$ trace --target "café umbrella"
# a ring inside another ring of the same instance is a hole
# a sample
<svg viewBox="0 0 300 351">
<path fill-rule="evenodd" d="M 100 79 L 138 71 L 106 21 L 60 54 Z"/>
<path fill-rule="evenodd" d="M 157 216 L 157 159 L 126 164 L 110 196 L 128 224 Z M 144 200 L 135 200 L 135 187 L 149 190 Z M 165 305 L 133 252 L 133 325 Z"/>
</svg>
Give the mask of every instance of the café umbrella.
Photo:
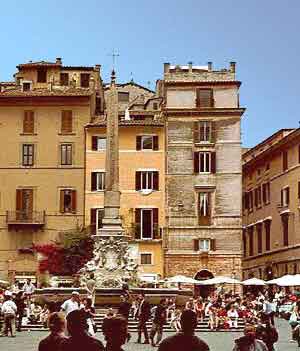
<svg viewBox="0 0 300 351">
<path fill-rule="evenodd" d="M 167 279 L 167 282 L 170 283 L 187 284 L 202 284 L 202 281 L 196 280 L 192 278 L 182 275 L 178 275 Z"/>
<path fill-rule="evenodd" d="M 266 284 L 267 283 L 263 280 L 256 278 L 250 278 L 252 279 L 248 279 L 242 282 L 243 285 L 248 286 L 265 286 Z"/>
<path fill-rule="evenodd" d="M 266 283 L 271 284 L 275 284 L 281 286 L 300 286 L 300 274 L 295 274 L 297 275 L 286 275 L 282 277 L 272 280 L 271 280 Z"/>
<path fill-rule="evenodd" d="M 239 280 L 232 278 L 224 276 L 217 276 L 217 277 L 210 279 L 201 281 L 201 284 L 205 285 L 209 285 L 226 284 L 241 284 L 241 282 Z"/>
</svg>

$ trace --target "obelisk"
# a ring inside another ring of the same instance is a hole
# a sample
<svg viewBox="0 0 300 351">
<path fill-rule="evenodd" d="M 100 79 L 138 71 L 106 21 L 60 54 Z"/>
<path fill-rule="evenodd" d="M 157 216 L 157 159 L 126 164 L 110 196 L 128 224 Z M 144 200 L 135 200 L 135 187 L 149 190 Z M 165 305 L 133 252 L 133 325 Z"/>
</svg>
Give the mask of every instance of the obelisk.
<svg viewBox="0 0 300 351">
<path fill-rule="evenodd" d="M 116 85 L 116 79 L 115 72 L 113 69 L 111 77 L 111 82 L 107 102 L 106 133 L 106 156 L 105 169 L 106 173 L 105 180 L 104 203 L 104 217 L 102 222 L 103 227 L 99 229 L 95 236 L 95 237 L 100 236 L 117 236 L 124 235 L 124 231 L 122 228 L 122 222 L 120 216 L 120 202 L 119 179 L 119 140 L 118 125 L 119 121 L 118 110 L 118 93 Z"/>
</svg>

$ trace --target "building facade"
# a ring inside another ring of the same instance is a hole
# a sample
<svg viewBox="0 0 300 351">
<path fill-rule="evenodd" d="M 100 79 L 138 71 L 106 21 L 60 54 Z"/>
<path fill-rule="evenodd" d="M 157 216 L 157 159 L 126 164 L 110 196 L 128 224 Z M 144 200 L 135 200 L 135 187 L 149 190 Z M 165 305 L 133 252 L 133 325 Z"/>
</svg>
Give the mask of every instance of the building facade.
<svg viewBox="0 0 300 351">
<path fill-rule="evenodd" d="M 37 259 L 28 249 L 34 244 L 48 243 L 59 238 L 59 234 L 84 224 L 85 170 L 85 137 L 84 126 L 89 123 L 94 115 L 103 111 L 104 95 L 100 74 L 100 66 L 90 67 L 75 67 L 63 66 L 60 57 L 54 62 L 31 62 L 19 65 L 14 82 L 0 83 L 0 114 L 1 126 L 0 130 L 2 150 L 0 157 L 0 226 L 1 234 L 0 257 L 0 277 L 4 279 L 22 275 L 35 276 L 37 271 Z"/>
<path fill-rule="evenodd" d="M 243 272 L 244 278 L 255 277 L 268 280 L 287 274 L 295 274 L 300 272 L 300 225 L 299 221 L 300 177 L 300 129 L 282 129 L 243 154 L 243 249 L 244 253 L 243 266 Z"/>
<path fill-rule="evenodd" d="M 165 63 L 163 80 L 158 82 L 158 92 L 164 99 L 162 111 L 165 121 L 166 145 L 166 229 L 165 275 L 185 274 L 200 279 L 221 275 L 240 277 L 241 271 L 242 248 L 241 241 L 242 220 L 241 213 L 241 199 L 242 187 L 240 122 L 244 109 L 239 106 L 239 88 L 241 83 L 235 78 L 235 64 L 231 63 L 229 69 L 213 70 L 211 62 L 206 66 L 173 66 Z"/>
</svg>

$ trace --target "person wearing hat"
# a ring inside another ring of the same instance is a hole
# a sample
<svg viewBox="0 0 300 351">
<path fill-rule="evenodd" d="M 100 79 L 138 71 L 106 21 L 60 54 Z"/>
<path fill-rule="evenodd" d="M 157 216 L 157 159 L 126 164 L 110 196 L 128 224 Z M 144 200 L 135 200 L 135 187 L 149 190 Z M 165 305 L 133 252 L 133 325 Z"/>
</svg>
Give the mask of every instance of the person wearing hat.
<svg viewBox="0 0 300 351">
<path fill-rule="evenodd" d="M 16 304 L 12 301 L 12 294 L 10 291 L 6 291 L 5 297 L 5 301 L 1 307 L 1 311 L 4 317 L 4 321 L 3 325 L 2 332 L 0 336 L 8 336 L 9 330 L 10 332 L 12 337 L 16 337 L 15 332 L 16 326 L 15 324 L 16 320 L 17 308 Z"/>
<path fill-rule="evenodd" d="M 71 295 L 71 298 L 67 300 L 63 303 L 61 307 L 61 311 L 65 313 L 66 316 L 73 311 L 77 310 L 81 307 L 80 306 L 79 300 L 80 302 L 79 294 L 77 291 L 73 291 Z"/>
</svg>

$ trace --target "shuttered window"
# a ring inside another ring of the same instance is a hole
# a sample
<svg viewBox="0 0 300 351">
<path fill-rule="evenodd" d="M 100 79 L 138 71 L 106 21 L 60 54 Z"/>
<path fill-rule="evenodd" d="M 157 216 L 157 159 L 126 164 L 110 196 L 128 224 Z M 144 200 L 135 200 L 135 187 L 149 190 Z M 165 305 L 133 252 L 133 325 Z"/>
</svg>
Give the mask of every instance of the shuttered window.
<svg viewBox="0 0 300 351">
<path fill-rule="evenodd" d="M 254 253 L 253 248 L 253 230 L 254 232 L 253 228 L 254 230 L 253 226 L 252 226 L 248 228 L 249 244 L 249 256 L 253 256 Z"/>
<path fill-rule="evenodd" d="M 102 208 L 91 208 L 90 213 L 90 221 L 91 233 L 95 234 L 98 230 L 99 229 L 103 227 L 103 223 L 102 223 L 104 216 L 104 209 Z"/>
<path fill-rule="evenodd" d="M 61 144 L 61 165 L 72 165 L 72 144 L 68 144 L 70 143 L 66 144 Z"/>
<path fill-rule="evenodd" d="M 68 86 L 69 84 L 69 74 L 67 73 L 60 73 L 60 85 L 63 86 Z"/>
<path fill-rule="evenodd" d="M 159 221 L 158 208 L 147 209 L 145 208 L 138 208 L 136 209 L 135 210 L 135 238 L 138 239 L 142 239 L 147 240 L 152 239 L 156 239 L 160 238 L 159 223 L 158 224 Z"/>
<path fill-rule="evenodd" d="M 101 191 L 105 190 L 105 172 L 92 172 L 91 175 L 91 190 L 94 191 Z"/>
<path fill-rule="evenodd" d="M 283 237 L 283 244 L 284 246 L 288 246 L 289 244 L 289 216 L 288 214 L 284 214 L 280 217 L 282 217 L 282 221 Z"/>
<path fill-rule="evenodd" d="M 34 144 L 23 144 L 22 147 L 22 165 L 25 166 L 33 166 L 34 164 Z"/>
<path fill-rule="evenodd" d="M 137 191 L 142 190 L 159 190 L 159 172 L 155 171 L 137 171 L 136 174 L 136 189 Z"/>
<path fill-rule="evenodd" d="M 92 150 L 95 151 L 101 151 L 106 150 L 106 137 L 94 136 L 92 136 Z"/>
<path fill-rule="evenodd" d="M 197 107 L 200 108 L 210 108 L 214 106 L 213 91 L 212 89 L 197 89 Z"/>
<path fill-rule="evenodd" d="M 90 74 L 86 73 L 81 73 L 80 76 L 80 83 L 81 87 L 86 88 L 90 87 L 89 86 L 90 76 Z"/>
<path fill-rule="evenodd" d="M 23 122 L 23 133 L 29 134 L 33 134 L 34 132 L 34 111 L 24 111 Z"/>
<path fill-rule="evenodd" d="M 47 69 L 45 68 L 38 68 L 37 73 L 37 82 L 40 83 L 46 83 L 47 81 Z"/>
<path fill-rule="evenodd" d="M 289 205 L 290 198 L 289 193 L 289 187 L 287 187 L 281 190 L 281 206 L 283 206 L 284 207 Z"/>
<path fill-rule="evenodd" d="M 60 212 L 63 213 L 76 213 L 77 207 L 76 209 L 77 205 L 76 190 L 68 189 L 64 189 L 60 190 Z"/>
<path fill-rule="evenodd" d="M 194 172 L 197 173 L 216 173 L 216 153 L 214 152 L 195 152 L 194 155 Z"/>
<path fill-rule="evenodd" d="M 262 225 L 260 222 L 259 225 L 258 223 L 256 227 L 257 233 L 257 240 L 258 254 L 262 253 Z"/>
<path fill-rule="evenodd" d="M 282 154 L 282 165 L 283 171 L 287 170 L 288 168 L 288 153 L 287 151 L 283 151 Z"/>
<path fill-rule="evenodd" d="M 268 220 L 264 222 L 265 226 L 265 237 L 266 247 L 266 251 L 269 251 L 270 250 L 271 240 L 271 230 L 270 232 L 271 226 L 271 222 L 272 221 Z"/>
<path fill-rule="evenodd" d="M 142 135 L 136 137 L 136 150 L 152 150 L 156 151 L 159 150 L 159 140 L 157 135 L 152 136 Z"/>
<path fill-rule="evenodd" d="M 73 128 L 72 127 L 73 123 L 73 119 L 72 112 L 71 110 L 63 110 L 61 116 L 61 133 L 64 134 L 72 133 Z"/>
<path fill-rule="evenodd" d="M 150 253 L 141 253 L 140 256 L 140 264 L 143 265 L 152 265 L 152 254 Z"/>
<path fill-rule="evenodd" d="M 199 225 L 210 225 L 211 207 L 211 198 L 210 200 L 211 194 L 208 192 L 200 192 L 198 195 L 198 211 Z"/>
</svg>

